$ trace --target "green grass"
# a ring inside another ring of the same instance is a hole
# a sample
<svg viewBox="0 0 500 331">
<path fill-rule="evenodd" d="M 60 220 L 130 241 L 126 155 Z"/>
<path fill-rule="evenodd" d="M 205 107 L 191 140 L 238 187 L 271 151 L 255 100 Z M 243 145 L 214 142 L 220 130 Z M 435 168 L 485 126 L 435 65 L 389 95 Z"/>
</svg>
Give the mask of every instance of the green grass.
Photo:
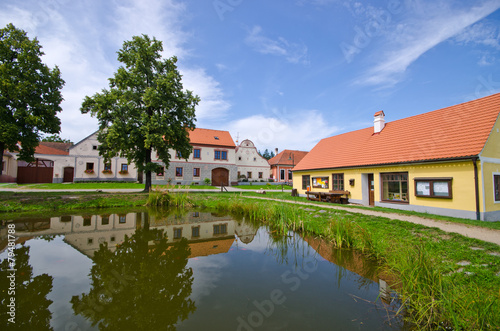
<svg viewBox="0 0 500 331">
<path fill-rule="evenodd" d="M 356 209 L 378 211 L 388 213 L 405 215 L 416 216 L 436 220 L 463 224 L 493 229 L 500 230 L 500 222 L 489 222 L 460 218 L 452 217 L 409 211 L 388 208 L 378 207 L 368 207 L 357 205 L 333 205 L 353 210 L 351 211 L 356 213 Z M 332 206 L 332 203 L 313 201 L 309 201 L 304 197 L 291 197 L 290 193 L 274 192 L 269 192 L 274 195 L 266 197 L 280 199 L 287 201 L 302 202 L 307 202 L 312 204 Z M 249 192 L 243 194 L 249 196 L 257 196 L 262 197 L 262 195 L 255 193 Z"/>
<path fill-rule="evenodd" d="M 37 184 L 11 184 L 3 186 L 0 186 L 2 188 L 8 188 L 29 189 L 38 189 L 49 190 L 53 189 L 62 190 L 69 189 L 67 190 L 102 189 L 144 189 L 144 184 L 123 182 L 109 182 L 101 183 L 93 182 L 91 183 L 59 183 Z"/>
<path fill-rule="evenodd" d="M 258 183 L 256 184 L 252 183 L 251 185 L 242 185 L 234 186 L 239 189 L 258 190 L 277 190 L 281 191 L 282 189 L 282 185 L 278 185 L 268 184 L 270 185 Z M 294 187 L 287 185 L 283 185 L 283 189 L 286 190 L 290 190 Z"/>
</svg>

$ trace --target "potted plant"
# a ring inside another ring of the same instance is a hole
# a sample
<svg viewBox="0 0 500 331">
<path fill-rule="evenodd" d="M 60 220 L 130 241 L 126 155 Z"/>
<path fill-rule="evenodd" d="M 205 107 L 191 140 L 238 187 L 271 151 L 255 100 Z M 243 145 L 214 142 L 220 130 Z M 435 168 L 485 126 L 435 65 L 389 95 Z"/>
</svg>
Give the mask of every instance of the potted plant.
<svg viewBox="0 0 500 331">
<path fill-rule="evenodd" d="M 86 169 L 84 172 L 87 174 L 94 174 L 94 170 L 92 169 Z"/>
</svg>

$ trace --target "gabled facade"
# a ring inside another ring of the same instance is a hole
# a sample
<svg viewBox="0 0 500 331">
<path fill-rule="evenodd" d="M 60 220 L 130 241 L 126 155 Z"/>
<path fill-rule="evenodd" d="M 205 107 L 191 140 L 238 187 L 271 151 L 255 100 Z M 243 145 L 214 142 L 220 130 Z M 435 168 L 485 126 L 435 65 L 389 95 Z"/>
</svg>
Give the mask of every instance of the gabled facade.
<svg viewBox="0 0 500 331">
<path fill-rule="evenodd" d="M 284 150 L 269 160 L 269 164 L 271 168 L 271 175 L 274 180 L 278 182 L 290 182 L 293 180 L 292 173 L 292 169 L 306 156 L 308 152 L 303 151 L 291 150 Z"/>
<path fill-rule="evenodd" d="M 158 159 L 157 155 L 153 155 L 152 159 L 163 166 L 163 170 L 157 173 L 152 175 L 152 184 L 157 185 L 164 185 L 168 183 L 183 185 L 198 184 L 203 185 L 207 177 L 211 184 L 215 186 L 223 185 L 227 186 L 237 183 L 237 173 L 236 158 L 235 154 L 236 146 L 231 136 L 228 131 L 205 129 L 197 128 L 189 132 L 189 136 L 193 151 L 189 157 L 185 159 L 174 150 L 170 150 L 170 162 L 169 166 L 166 170 L 162 161 Z"/>
<path fill-rule="evenodd" d="M 270 177 L 270 166 L 267 160 L 259 154 L 259 153 L 253 142 L 247 139 L 239 144 L 236 149 L 236 163 L 238 170 L 238 179 L 242 178 L 246 178 L 250 181 L 258 181 L 265 180 L 267 181 Z"/>
<path fill-rule="evenodd" d="M 373 127 L 346 133 L 321 140 L 293 170 L 294 186 L 301 195 L 308 190 L 324 192 L 342 189 L 350 192 L 349 201 L 356 203 L 481 220 L 500 221 L 500 93 L 484 98 L 387 123 L 383 112 L 375 113 Z"/>
<path fill-rule="evenodd" d="M 112 158 L 109 163 L 104 163 L 104 157 L 100 156 L 98 149 L 99 143 L 97 139 L 97 131 L 69 148 L 69 155 L 73 163 L 68 165 L 65 169 L 66 176 L 70 178 L 73 171 L 73 181 L 138 181 L 138 172 L 134 164 L 129 164 L 126 158 L 118 157 Z"/>
</svg>

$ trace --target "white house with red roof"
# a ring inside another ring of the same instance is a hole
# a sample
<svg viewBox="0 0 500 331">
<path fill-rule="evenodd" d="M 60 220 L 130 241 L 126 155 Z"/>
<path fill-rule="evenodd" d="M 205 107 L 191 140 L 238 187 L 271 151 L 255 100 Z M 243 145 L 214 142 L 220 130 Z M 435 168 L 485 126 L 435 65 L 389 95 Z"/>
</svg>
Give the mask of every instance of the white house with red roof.
<svg viewBox="0 0 500 331">
<path fill-rule="evenodd" d="M 309 191 L 336 194 L 329 191 L 349 191 L 349 201 L 361 204 L 431 213 L 465 218 L 495 221 L 500 221 L 500 93 L 453 106 L 386 123 L 384 111 L 377 112 L 374 117 L 374 126 L 323 139 L 293 169 L 294 187 L 301 195 Z"/>
<path fill-rule="evenodd" d="M 164 185 L 168 183 L 185 185 L 196 184 L 203 184 L 207 178 L 212 185 L 218 186 L 223 185 L 228 186 L 237 184 L 239 172 L 252 176 L 257 180 L 269 178 L 269 166 L 266 160 L 260 156 L 253 143 L 249 140 L 245 140 L 237 147 L 228 131 L 197 128 L 189 133 L 190 140 L 194 150 L 186 160 L 174 150 L 170 150 L 170 166 L 166 170 L 163 163 L 153 151 L 152 160 L 158 163 L 164 167 L 152 176 L 152 184 L 157 185 Z M 97 131 L 74 145 L 41 142 L 35 152 L 35 162 L 18 161 L 16 153 L 5 153 L 3 159 L 4 175 L 1 180 L 22 183 L 55 183 L 79 181 L 140 181 L 142 176 L 137 170 L 134 164 L 129 164 L 126 158 L 116 157 L 105 163 L 103 157 L 99 155 L 98 146 Z"/>
<path fill-rule="evenodd" d="M 268 162 L 265 158 L 260 155 L 254 143 L 248 139 L 244 139 L 236 148 L 236 163 L 238 170 L 237 178 L 244 178 L 250 181 L 267 181 L 270 177 L 270 166 Z"/>
<path fill-rule="evenodd" d="M 193 150 L 190 156 L 186 159 L 174 150 L 170 151 L 171 157 L 169 167 L 160 171 L 152 176 L 152 183 L 155 185 L 163 185 L 169 183 L 182 185 L 198 184 L 203 185 L 207 177 L 213 186 L 230 186 L 238 182 L 237 174 L 236 155 L 235 157 L 236 146 L 230 134 L 226 131 L 197 128 L 189 132 L 189 137 Z M 154 154 L 152 159 L 161 165 L 165 164 Z"/>
</svg>

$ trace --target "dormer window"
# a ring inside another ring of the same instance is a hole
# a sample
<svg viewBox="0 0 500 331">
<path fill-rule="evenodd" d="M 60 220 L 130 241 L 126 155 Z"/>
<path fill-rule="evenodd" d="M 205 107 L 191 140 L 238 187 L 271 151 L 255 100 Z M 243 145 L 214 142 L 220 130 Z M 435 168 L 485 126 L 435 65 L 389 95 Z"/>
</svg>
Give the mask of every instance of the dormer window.
<svg viewBox="0 0 500 331">
<path fill-rule="evenodd" d="M 214 136 L 215 141 L 216 140 L 219 140 L 219 137 L 218 136 Z"/>
</svg>

